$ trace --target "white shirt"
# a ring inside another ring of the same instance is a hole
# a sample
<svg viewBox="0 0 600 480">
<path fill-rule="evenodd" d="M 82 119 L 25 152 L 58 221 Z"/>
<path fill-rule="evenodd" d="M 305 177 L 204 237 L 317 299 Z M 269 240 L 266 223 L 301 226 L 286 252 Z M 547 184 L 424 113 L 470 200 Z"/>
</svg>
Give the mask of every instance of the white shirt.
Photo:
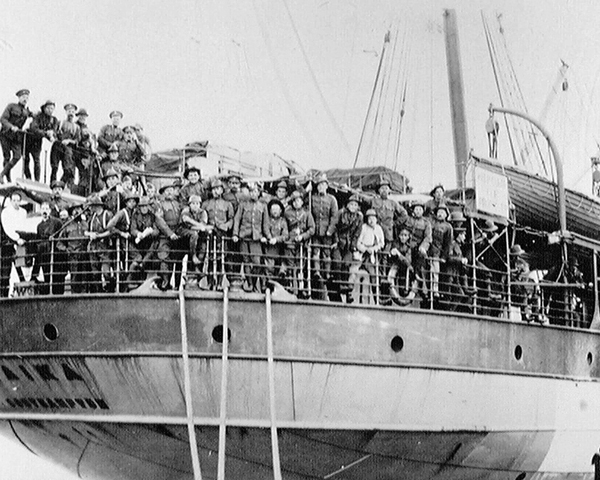
<svg viewBox="0 0 600 480">
<path fill-rule="evenodd" d="M 11 205 L 7 205 L 2 211 L 0 218 L 4 230 L 8 236 L 12 240 L 16 242 L 21 238 L 17 231 L 27 231 L 27 213 L 25 209 L 21 207 L 15 208 Z"/>
</svg>

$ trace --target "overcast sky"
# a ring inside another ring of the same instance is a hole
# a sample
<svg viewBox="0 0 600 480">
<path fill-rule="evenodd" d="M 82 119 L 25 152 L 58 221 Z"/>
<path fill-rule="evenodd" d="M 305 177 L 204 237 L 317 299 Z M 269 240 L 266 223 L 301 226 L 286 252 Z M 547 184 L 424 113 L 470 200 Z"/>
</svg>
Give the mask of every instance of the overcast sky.
<svg viewBox="0 0 600 480">
<path fill-rule="evenodd" d="M 464 75 L 470 143 L 476 153 L 487 154 L 484 126 L 489 102 L 499 103 L 479 12 L 483 8 L 491 22 L 501 12 L 508 49 L 530 113 L 536 117 L 546 103 L 562 59 L 569 64 L 569 91 L 552 99 L 552 111 L 546 119 L 567 162 L 567 184 L 589 192 L 589 157 L 595 153 L 599 128 L 598 111 L 600 28 L 600 2 L 553 0 L 524 1 L 322 0 L 129 0 L 52 0 L 2 0 L 0 8 L 0 102 L 11 103 L 18 88 L 31 88 L 30 106 L 36 111 L 47 98 L 57 101 L 57 117 L 62 118 L 62 104 L 72 101 L 90 112 L 89 124 L 96 131 L 109 120 L 108 113 L 116 108 L 125 112 L 124 124 L 142 122 L 156 150 L 182 146 L 187 142 L 203 139 L 243 150 L 277 153 L 308 168 L 351 167 L 357 148 L 386 30 L 396 24 L 405 33 L 407 94 L 398 169 L 406 173 L 417 190 L 425 190 L 440 181 L 451 187 L 455 181 L 443 34 L 443 8 L 457 9 Z M 47 470 L 34 474 L 35 462 L 2 454 L 0 472 L 10 471 L 12 480 L 68 480 Z M 500 156 L 507 158 L 508 152 L 501 149 Z"/>
</svg>

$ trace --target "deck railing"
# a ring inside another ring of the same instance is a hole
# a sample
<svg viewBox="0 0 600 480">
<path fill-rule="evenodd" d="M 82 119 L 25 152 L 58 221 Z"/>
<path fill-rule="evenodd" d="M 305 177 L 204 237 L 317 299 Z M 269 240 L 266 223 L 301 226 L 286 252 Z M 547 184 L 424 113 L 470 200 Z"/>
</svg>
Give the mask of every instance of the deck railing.
<svg viewBox="0 0 600 480">
<path fill-rule="evenodd" d="M 175 241 L 155 239 L 143 245 L 144 249 L 129 239 L 113 237 L 100 242 L 90 242 L 87 236 L 29 241 L 24 251 L 15 257 L 14 266 L 20 270 L 19 281 L 12 282 L 11 296 L 62 294 L 127 293 L 139 287 L 147 278 L 156 277 L 156 288 L 177 289 L 182 278 L 187 289 L 222 290 L 225 281 L 232 290 L 262 293 L 273 281 L 300 299 L 425 309 L 467 313 L 530 322 L 588 328 L 594 308 L 592 288 L 583 284 L 570 284 L 540 280 L 517 281 L 505 270 L 493 270 L 480 265 L 453 264 L 434 258 L 421 259 L 406 266 L 387 253 L 365 254 L 340 251 L 330 246 L 313 243 L 285 243 L 272 245 L 261 242 L 249 243 L 222 236 L 211 235 L 199 239 L 195 252 L 190 251 L 188 238 Z"/>
</svg>

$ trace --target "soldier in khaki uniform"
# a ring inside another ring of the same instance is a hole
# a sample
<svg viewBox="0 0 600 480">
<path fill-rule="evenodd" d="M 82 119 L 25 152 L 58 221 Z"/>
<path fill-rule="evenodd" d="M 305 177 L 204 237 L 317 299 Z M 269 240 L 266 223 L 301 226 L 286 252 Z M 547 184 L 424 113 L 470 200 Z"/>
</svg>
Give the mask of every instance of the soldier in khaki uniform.
<svg viewBox="0 0 600 480">
<path fill-rule="evenodd" d="M 139 202 L 137 209 L 134 211 L 131 222 L 131 239 L 129 244 L 131 265 L 129 269 L 130 273 L 128 278 L 128 282 L 136 281 L 136 277 L 143 275 L 147 268 L 154 260 L 157 252 L 159 232 L 156 222 L 156 218 L 154 213 L 151 208 L 151 203 L 149 197 L 142 197 Z"/>
<path fill-rule="evenodd" d="M 325 174 L 323 174 L 316 178 L 317 194 L 312 196 L 312 206 L 311 210 L 315 224 L 315 233 L 312 239 L 312 257 L 313 261 L 314 275 L 317 280 L 328 280 L 331 267 L 331 246 L 333 243 L 333 236 L 335 229 L 335 221 L 338 211 L 338 206 L 337 201 L 333 195 L 327 193 L 329 183 Z"/>
<path fill-rule="evenodd" d="M 268 213 L 265 228 L 265 236 L 260 240 L 264 243 L 265 257 L 265 267 L 266 277 L 272 280 L 276 280 L 276 269 L 279 280 L 285 280 L 286 272 L 286 267 L 284 259 L 285 251 L 285 246 L 289 236 L 287 222 L 283 216 L 284 206 L 278 199 L 272 199 L 267 205 Z"/>
<path fill-rule="evenodd" d="M 298 295 L 303 295 L 308 292 L 305 291 L 308 266 L 308 260 L 307 247 L 308 241 L 315 232 L 315 223 L 311 212 L 303 207 L 304 203 L 303 194 L 299 191 L 292 192 L 291 201 L 292 206 L 285 211 L 285 217 L 288 224 L 289 242 L 286 254 L 286 261 L 289 270 L 293 272 L 293 278 L 296 285 L 295 290 Z"/>
<path fill-rule="evenodd" d="M 204 207 L 208 216 L 208 224 L 213 226 L 212 234 L 210 238 L 209 261 L 208 263 L 209 283 L 210 288 L 218 288 L 221 284 L 226 265 L 231 273 L 231 265 L 229 257 L 231 251 L 230 240 L 234 218 L 234 208 L 231 203 L 223 199 L 223 184 L 219 178 L 212 178 L 210 184 L 212 198 L 205 202 Z"/>
<path fill-rule="evenodd" d="M 182 260 L 187 252 L 187 246 L 181 241 L 180 236 L 176 233 L 181 213 L 181 207 L 179 203 L 175 198 L 175 188 L 173 184 L 169 184 L 160 188 L 159 193 L 163 195 L 163 199 L 159 200 L 159 206 L 156 212 L 156 219 L 157 225 L 161 234 L 160 236 L 158 250 L 158 258 L 160 262 L 160 275 L 162 280 L 158 287 L 162 290 L 167 290 L 171 288 L 170 280 L 173 273 L 173 269 L 175 269 L 175 289 L 178 289 L 181 278 L 182 266 Z"/>
<path fill-rule="evenodd" d="M 259 201 L 260 191 L 258 185 L 249 183 L 248 187 L 250 195 L 248 199 L 240 203 L 234 218 L 233 235 L 233 242 L 240 242 L 240 249 L 243 259 L 245 276 L 249 284 L 247 289 L 256 292 L 261 292 L 263 287 L 261 280 L 261 275 L 262 271 L 261 266 L 263 253 L 260 239 L 264 236 L 266 220 L 267 219 L 266 204 Z"/>
</svg>

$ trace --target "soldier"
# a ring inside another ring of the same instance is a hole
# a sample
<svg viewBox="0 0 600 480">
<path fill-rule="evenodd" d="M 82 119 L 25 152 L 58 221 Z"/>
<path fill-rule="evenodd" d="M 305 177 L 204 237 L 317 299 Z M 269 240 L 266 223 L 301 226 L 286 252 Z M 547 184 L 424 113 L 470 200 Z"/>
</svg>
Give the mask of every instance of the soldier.
<svg viewBox="0 0 600 480">
<path fill-rule="evenodd" d="M 151 203 L 149 197 L 142 197 L 139 202 L 138 207 L 133 214 L 131 222 L 131 239 L 129 243 L 131 264 L 127 281 L 130 284 L 138 279 L 135 277 L 145 272 L 148 264 L 152 262 L 157 252 L 159 232 L 156 222 L 155 214 L 151 209 Z"/>
<path fill-rule="evenodd" d="M 62 121 L 59 125 L 57 137 L 58 139 L 53 148 L 50 155 L 51 172 L 50 179 L 51 185 L 57 178 L 59 164 L 62 163 L 63 179 L 66 172 L 72 172 L 73 177 L 75 170 L 75 150 L 81 139 L 81 134 L 79 125 L 74 121 L 77 108 L 76 104 L 68 103 L 64 107 L 66 114 L 66 119 Z M 71 174 L 67 174 L 67 179 L 71 178 Z M 81 169 L 79 175 L 81 181 Z"/>
<path fill-rule="evenodd" d="M 80 194 L 88 194 L 92 191 L 97 191 L 101 189 L 100 179 L 103 173 L 97 161 L 97 153 L 96 137 L 89 128 L 87 124 L 88 114 L 86 110 L 82 108 L 78 111 L 76 124 L 79 128 L 79 141 L 74 150 L 74 162 L 79 172 L 79 181 L 78 190 Z"/>
<path fill-rule="evenodd" d="M 350 275 L 351 267 L 354 262 L 353 255 L 357 250 L 357 243 L 363 223 L 363 216 L 359 209 L 359 201 L 360 199 L 358 195 L 352 195 L 348 200 L 346 206 L 339 210 L 335 223 L 335 237 L 332 254 L 333 266 L 332 276 L 333 280 L 330 290 L 330 299 L 337 301 L 341 301 L 341 295 L 345 295 L 347 304 L 352 302 L 351 292 L 353 288 L 355 274 Z"/>
<path fill-rule="evenodd" d="M 117 262 L 120 271 L 126 270 L 128 266 L 129 262 L 128 256 L 129 252 L 129 243 L 131 236 L 131 223 L 133 215 L 139 201 L 139 196 L 133 192 L 124 197 L 124 208 L 120 209 L 112 219 L 108 223 L 107 228 L 115 238 Z"/>
<path fill-rule="evenodd" d="M 397 239 L 394 240 L 391 246 L 389 260 L 390 267 L 387 276 L 387 281 L 390 286 L 390 296 L 392 300 L 401 305 L 405 305 L 408 303 L 406 299 L 414 289 L 411 284 L 412 282 L 411 274 L 412 268 L 412 250 L 410 244 L 410 232 L 407 226 L 403 225 L 399 230 Z"/>
<path fill-rule="evenodd" d="M 429 253 L 431 260 L 431 290 L 434 298 L 439 298 L 440 294 L 440 276 L 442 276 L 442 286 L 445 282 L 443 269 L 440 264 L 445 264 L 449 253 L 453 238 L 452 226 L 446 220 L 449 214 L 449 210 L 445 204 L 441 203 L 435 209 L 435 217 L 432 221 L 432 240 Z"/>
<path fill-rule="evenodd" d="M 101 292 L 114 292 L 116 286 L 116 282 L 111 270 L 111 265 L 113 257 L 113 244 L 110 238 L 112 232 L 108 229 L 108 225 L 113 216 L 112 212 L 106 208 L 104 203 L 99 196 L 94 195 L 90 200 L 88 204 L 91 210 L 91 216 L 89 224 L 89 230 L 83 233 L 89 238 L 88 249 L 90 261 L 91 273 L 90 292 L 94 293 Z"/>
<path fill-rule="evenodd" d="M 184 175 L 188 182 L 187 184 L 182 187 L 179 193 L 179 201 L 183 204 L 188 204 L 190 196 L 195 195 L 200 196 L 203 201 L 206 197 L 205 189 L 201 182 L 201 173 L 199 169 L 195 167 L 191 167 L 186 170 Z"/>
<path fill-rule="evenodd" d="M 40 292 L 43 294 L 50 294 L 50 284 L 52 287 L 52 294 L 64 294 L 64 282 L 67 271 L 67 264 L 66 249 L 60 248 L 56 239 L 58 234 L 62 227 L 62 221 L 57 218 L 50 215 L 51 209 L 49 202 L 43 202 L 40 209 L 42 214 L 42 219 L 37 228 L 37 232 L 36 243 L 37 251 L 35 259 L 35 265 L 32 271 L 32 278 L 37 278 L 41 269 L 43 272 L 44 278 L 44 282 L 40 287 Z"/>
<path fill-rule="evenodd" d="M 132 126 L 128 126 L 123 129 L 123 138 L 117 142 L 119 154 L 119 160 L 123 170 L 128 170 L 130 171 L 135 168 L 143 170 L 146 157 L 146 153 L 143 145 L 137 137 L 134 129 Z"/>
<path fill-rule="evenodd" d="M 465 244 L 466 238 L 466 229 L 461 226 L 457 226 L 454 230 L 454 239 L 451 244 L 447 260 L 446 275 L 448 286 L 448 309 L 452 311 L 461 311 L 468 312 L 467 304 L 471 290 L 468 286 L 467 271 L 468 260 L 462 250 Z"/>
<path fill-rule="evenodd" d="M 261 269 L 262 257 L 263 253 L 261 243 L 261 239 L 264 235 L 267 213 L 266 211 L 267 207 L 263 202 L 259 202 L 260 190 L 257 184 L 248 184 L 249 198 L 239 204 L 237 211 L 234 218 L 233 235 L 232 239 L 234 243 L 240 241 L 240 251 L 243 257 L 244 273 L 248 284 L 245 288 L 246 291 L 262 292 Z"/>
<path fill-rule="evenodd" d="M 223 199 L 231 203 L 236 211 L 239 203 L 244 196 L 241 190 L 241 182 L 242 176 L 236 173 L 231 173 L 227 180 L 227 189 L 223 195 Z"/>
<path fill-rule="evenodd" d="M 85 232 L 89 230 L 89 225 L 83 214 L 83 209 L 81 205 L 74 205 L 69 208 L 71 218 L 69 222 L 65 224 L 61 236 L 66 247 L 66 251 L 68 266 L 71 276 L 71 292 L 76 294 L 79 293 L 85 293 L 88 291 L 89 275 L 89 256 L 87 250 L 87 242 L 85 238 Z"/>
<path fill-rule="evenodd" d="M 28 179 L 32 178 L 29 166 L 30 154 L 33 161 L 34 177 L 35 181 L 40 181 L 40 155 L 42 147 L 42 141 L 44 138 L 52 143 L 56 140 L 59 129 L 59 121 L 53 114 L 55 107 L 55 103 L 48 99 L 41 107 L 39 113 L 35 115 L 31 124 L 28 130 L 29 133 L 25 147 L 24 164 L 24 176 Z M 64 181 L 68 181 L 69 173 L 64 171 L 63 177 Z M 53 145 L 50 149 L 54 149 Z"/>
<path fill-rule="evenodd" d="M 231 249 L 228 242 L 228 238 L 231 234 L 234 220 L 234 209 L 231 203 L 223 199 L 223 185 L 220 179 L 212 178 L 210 184 L 212 198 L 206 202 L 204 206 L 208 216 L 208 224 L 213 226 L 208 266 L 209 276 L 209 286 L 212 288 L 218 288 L 221 284 L 225 266 L 222 261 L 226 259 L 229 272 L 232 272 L 229 256 Z"/>
<path fill-rule="evenodd" d="M 412 263 L 415 273 L 416 278 L 420 286 L 423 295 L 427 295 L 427 286 L 426 282 L 428 270 L 427 257 L 432 238 L 432 229 L 431 224 L 428 219 L 423 216 L 424 212 L 424 204 L 420 202 L 415 202 L 412 207 L 412 216 L 407 220 L 406 225 L 409 229 L 410 235 Z"/>
<path fill-rule="evenodd" d="M 264 237 L 260 239 L 264 246 L 265 254 L 265 268 L 266 278 L 272 280 L 276 280 L 276 270 L 280 281 L 285 280 L 286 272 L 286 265 L 284 260 L 285 250 L 285 244 L 289 237 L 287 222 L 283 215 L 284 207 L 280 200 L 276 199 L 272 199 L 267 206 L 268 213 L 265 226 Z"/>
<path fill-rule="evenodd" d="M 100 130 L 98 137 L 98 151 L 103 158 L 106 158 L 108 150 L 112 144 L 115 144 L 124 139 L 124 133 L 119 125 L 124 115 L 119 111 L 115 111 L 110 112 L 109 117 L 111 120 L 111 124 L 104 125 Z"/>
<path fill-rule="evenodd" d="M 280 201 L 283 206 L 284 212 L 289 205 L 288 189 L 288 185 L 286 181 L 282 180 L 277 184 L 275 194 L 275 198 Z"/>
<path fill-rule="evenodd" d="M 307 294 L 305 282 L 308 256 L 306 249 L 308 241 L 315 232 L 315 223 L 311 212 L 307 211 L 303 206 L 304 202 L 302 192 L 296 191 L 291 194 L 291 202 L 292 206 L 285 211 L 285 217 L 288 224 L 289 240 L 290 240 L 286 254 L 287 267 L 293 272 L 293 276 L 296 285 L 295 290 L 297 294 L 303 296 Z"/>
<path fill-rule="evenodd" d="M 436 214 L 437 207 L 442 204 L 446 204 L 445 194 L 445 190 L 443 184 L 438 184 L 431 190 L 429 194 L 432 198 L 432 199 L 426 202 L 424 216 L 434 217 Z"/>
<path fill-rule="evenodd" d="M 388 263 L 389 254 L 392 243 L 394 239 L 394 226 L 401 227 L 405 224 L 408 219 L 407 211 L 396 201 L 388 197 L 391 193 L 390 180 L 387 176 L 382 176 L 379 183 L 378 190 L 378 196 L 369 201 L 370 208 L 374 209 L 377 214 L 378 222 L 384 232 L 385 244 L 379 257 L 380 265 L 380 270 L 379 274 L 383 280 L 381 286 L 381 302 L 384 304 L 390 304 L 389 294 L 389 286 L 387 282 Z"/>
<path fill-rule="evenodd" d="M 123 200 L 122 190 L 118 173 L 113 169 L 106 172 L 103 179 L 106 185 L 105 189 L 98 194 L 104 201 L 106 207 L 114 214 L 119 210 L 124 203 Z"/>
<path fill-rule="evenodd" d="M 338 211 L 338 206 L 336 198 L 332 195 L 327 193 L 329 183 L 325 174 L 323 174 L 316 178 L 317 194 L 312 196 L 312 213 L 315 224 L 315 234 L 312 239 L 312 254 L 314 270 L 314 275 L 317 281 L 328 281 L 331 267 L 331 246 L 333 242 L 333 235 L 335 231 L 335 221 Z"/>
<path fill-rule="evenodd" d="M 160 188 L 159 192 L 164 197 L 160 200 L 158 209 L 156 212 L 156 221 L 160 234 L 158 249 L 158 258 L 160 262 L 160 272 L 161 282 L 157 287 L 162 290 L 167 290 L 171 288 L 171 284 L 170 279 L 175 269 L 175 279 L 174 288 L 178 289 L 181 278 L 182 264 L 182 260 L 187 252 L 187 246 L 185 246 L 176 232 L 181 214 L 181 207 L 179 202 L 175 198 L 175 188 L 174 184 L 167 184 Z"/>
<path fill-rule="evenodd" d="M 520 245 L 516 244 L 510 249 L 512 266 L 511 273 L 511 303 L 520 308 L 523 321 L 529 321 L 533 320 L 532 312 L 532 308 L 535 292 L 534 284 L 529 280 L 530 268 L 529 263 L 525 260 L 524 256 L 526 252 L 522 249 Z M 528 283 L 531 285 L 526 285 Z"/>
<path fill-rule="evenodd" d="M 227 180 L 227 188 L 223 194 L 223 199 L 229 202 L 233 207 L 234 211 L 234 215 L 238 208 L 240 202 L 248 197 L 241 190 L 241 184 L 242 176 L 236 173 L 231 173 Z M 231 242 L 229 245 L 229 262 L 228 280 L 233 283 L 237 283 L 241 280 L 238 274 L 243 260 L 240 252 L 241 242 Z"/>
<path fill-rule="evenodd" d="M 191 195 L 188 200 L 188 205 L 182 209 L 179 225 L 178 233 L 184 242 L 188 247 L 188 272 L 196 272 L 196 276 L 195 280 L 199 286 L 204 276 L 203 272 L 207 249 L 208 234 L 212 231 L 213 226 L 208 224 L 208 215 L 205 209 L 202 208 L 202 200 L 200 196 L 196 195 Z"/>
<path fill-rule="evenodd" d="M 10 172 L 22 157 L 24 148 L 23 145 L 26 140 L 23 127 L 27 119 L 33 115 L 27 106 L 30 92 L 28 89 L 21 89 L 15 93 L 18 98 L 18 102 L 8 104 L 0 118 L 1 127 L 0 134 L 0 144 L 2 148 L 4 159 L 4 167 L 0 174 L 0 184 L 6 178 L 9 183 L 11 181 Z"/>
</svg>

